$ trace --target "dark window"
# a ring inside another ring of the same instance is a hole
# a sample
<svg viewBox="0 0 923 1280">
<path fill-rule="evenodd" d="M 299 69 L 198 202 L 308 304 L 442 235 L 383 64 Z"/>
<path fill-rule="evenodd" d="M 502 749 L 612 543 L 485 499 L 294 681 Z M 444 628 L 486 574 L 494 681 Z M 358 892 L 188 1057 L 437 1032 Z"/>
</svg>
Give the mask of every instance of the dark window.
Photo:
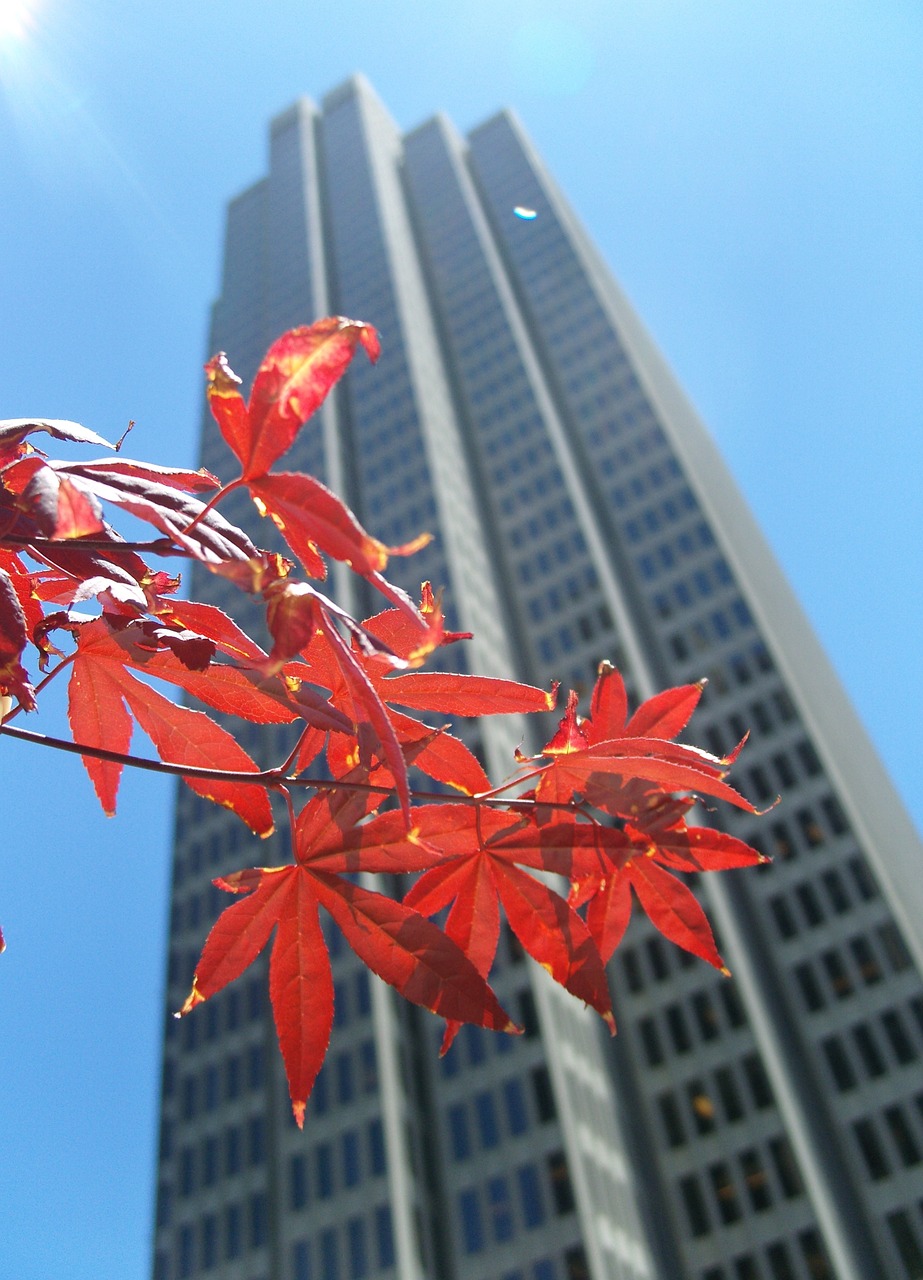
<svg viewBox="0 0 923 1280">
<path fill-rule="evenodd" d="M 566 1280 L 590 1280 L 590 1272 L 585 1252 L 582 1246 L 577 1245 L 570 1248 L 565 1252 L 564 1260 Z"/>
<path fill-rule="evenodd" d="M 760 1211 L 770 1208 L 772 1201 L 769 1180 L 766 1170 L 756 1150 L 749 1149 L 741 1153 L 740 1160 L 744 1180 L 751 1204 L 756 1211 Z"/>
<path fill-rule="evenodd" d="M 351 1130 L 342 1134 L 342 1157 L 344 1186 L 349 1187 L 357 1185 L 360 1180 L 361 1172 L 358 1131 Z"/>
<path fill-rule="evenodd" d="M 511 1134 L 515 1136 L 524 1132 L 528 1126 L 528 1115 L 527 1111 L 525 1093 L 521 1083 L 518 1079 L 509 1079 L 502 1085 L 504 1106 L 508 1128 Z"/>
<path fill-rule="evenodd" d="M 850 948 L 854 960 L 861 976 L 866 985 L 872 985 L 882 980 L 884 975 L 879 961 L 868 939 L 863 936 L 857 936 L 850 941 Z"/>
<path fill-rule="evenodd" d="M 744 1109 L 737 1083 L 731 1070 L 726 1067 L 716 1069 L 715 1078 L 718 1092 L 727 1120 L 733 1122 L 740 1119 L 744 1113 Z"/>
<path fill-rule="evenodd" d="M 921 1158 L 920 1150 L 914 1135 L 899 1107 L 893 1106 L 885 1109 L 884 1116 L 892 1140 L 904 1165 L 911 1166 L 919 1163 Z"/>
<path fill-rule="evenodd" d="M 884 1151 L 872 1122 L 866 1119 L 856 1122 L 853 1127 L 854 1133 L 869 1174 L 874 1181 L 888 1176 L 889 1169 Z"/>
<path fill-rule="evenodd" d="M 218 1259 L 218 1237 L 217 1220 L 214 1214 L 208 1214 L 203 1218 L 201 1226 L 201 1266 L 203 1270 L 209 1270 L 216 1266 Z"/>
<path fill-rule="evenodd" d="M 833 835 L 845 834 L 849 829 L 847 819 L 839 802 L 834 796 L 827 796 L 821 802 L 821 809 Z"/>
<path fill-rule="evenodd" d="M 812 967 L 807 962 L 799 965 L 793 970 L 802 998 L 807 1009 L 812 1012 L 823 1008 L 825 1001 Z"/>
<path fill-rule="evenodd" d="M 851 904 L 839 873 L 833 869 L 823 873 L 823 883 L 829 899 L 834 910 L 840 914 L 847 912 L 850 908 Z"/>
<path fill-rule="evenodd" d="M 225 1212 L 225 1258 L 229 1260 L 237 1258 L 241 1251 L 241 1217 L 239 1205 L 232 1204 L 228 1206 Z"/>
<path fill-rule="evenodd" d="M 668 1093 L 661 1096 L 658 1101 L 662 1124 L 671 1147 L 677 1147 L 685 1144 L 686 1136 L 680 1111 L 674 1095 Z"/>
<path fill-rule="evenodd" d="M 327 1228 L 322 1231 L 320 1238 L 321 1270 L 321 1280 L 340 1280 L 339 1263 L 336 1235 L 334 1228 Z"/>
<path fill-rule="evenodd" d="M 476 1189 L 470 1188 L 461 1192 L 458 1199 L 459 1210 L 461 1222 L 463 1247 L 467 1254 L 475 1253 L 484 1248 L 485 1242 L 482 1217 Z"/>
<path fill-rule="evenodd" d="M 807 883 L 803 883 L 797 887 L 796 892 L 803 914 L 809 926 L 813 927 L 823 922 L 824 914 L 816 893 L 812 885 Z"/>
<path fill-rule="evenodd" d="M 886 1064 L 871 1028 L 862 1023 L 853 1028 L 853 1038 L 862 1060 L 865 1071 L 872 1079 L 881 1075 L 886 1071 Z"/>
<path fill-rule="evenodd" d="M 686 1088 L 689 1104 L 694 1116 L 697 1133 L 704 1134 L 712 1131 L 716 1128 L 714 1102 L 701 1080 L 697 1079 L 689 1082 Z"/>
<path fill-rule="evenodd" d="M 857 856 L 850 860 L 848 865 L 859 896 L 865 901 L 873 900 L 878 894 L 877 887 L 865 861 L 861 857 Z"/>
<path fill-rule="evenodd" d="M 652 937 L 645 943 L 651 970 L 656 980 L 662 980 L 669 976 L 669 967 L 666 957 L 665 948 L 659 938 Z"/>
<path fill-rule="evenodd" d="M 538 1019 L 533 996 L 530 990 L 522 990 L 519 996 L 519 1005 L 520 1021 L 523 1027 L 524 1037 L 533 1039 L 538 1033 Z"/>
<path fill-rule="evenodd" d="M 334 1186 L 334 1176 L 332 1150 L 330 1142 L 324 1142 L 319 1144 L 315 1150 L 315 1183 L 317 1196 L 323 1199 L 328 1198 L 333 1194 Z"/>
<path fill-rule="evenodd" d="M 920 1280 L 923 1275 L 923 1251 L 908 1214 L 902 1210 L 888 1215 L 887 1222 L 908 1277 L 912 1280 Z"/>
<path fill-rule="evenodd" d="M 780 1186 L 786 1198 L 794 1198 L 802 1193 L 803 1186 L 801 1177 L 793 1151 L 787 1138 L 781 1137 L 769 1141 L 769 1150 Z"/>
<path fill-rule="evenodd" d="M 251 1250 L 263 1247 L 267 1242 L 268 1236 L 268 1208 L 266 1195 L 261 1192 L 251 1195 L 249 1205 L 249 1242 Z"/>
<path fill-rule="evenodd" d="M 704 1198 L 697 1178 L 693 1174 L 680 1179 L 679 1186 L 688 1220 L 691 1233 L 695 1238 L 708 1233 L 710 1229 L 710 1223 Z"/>
<path fill-rule="evenodd" d="M 492 1235 L 497 1244 L 509 1241 L 514 1236 L 514 1224 L 512 1204 L 508 1182 L 505 1177 L 498 1176 L 489 1179 L 487 1185 L 487 1197 Z"/>
<path fill-rule="evenodd" d="M 365 1224 L 361 1217 L 356 1216 L 349 1219 L 347 1223 L 347 1239 L 349 1259 L 349 1272 L 350 1280 L 361 1280 L 368 1275 L 368 1255 L 366 1239 Z"/>
<path fill-rule="evenodd" d="M 255 1116 L 250 1119 L 247 1126 L 248 1140 L 248 1164 L 252 1167 L 257 1166 L 265 1160 L 265 1128 L 262 1116 Z"/>
<path fill-rule="evenodd" d="M 737 1028 L 744 1025 L 746 1021 L 746 1014 L 736 986 L 732 980 L 723 982 L 718 988 L 719 994 L 724 1005 L 726 1017 L 731 1027 Z"/>
<path fill-rule="evenodd" d="M 195 1265 L 195 1238 L 192 1226 L 185 1225 L 180 1228 L 179 1239 L 179 1246 L 178 1269 L 181 1280 L 192 1275 Z"/>
<path fill-rule="evenodd" d="M 699 992 L 692 997 L 692 1006 L 700 1034 L 703 1040 L 711 1040 L 719 1034 L 720 1022 L 718 1011 L 709 993 Z"/>
<path fill-rule="evenodd" d="M 471 1145 L 466 1106 L 462 1103 L 451 1105 L 447 1112 L 448 1124 L 453 1158 L 459 1160 L 467 1158 L 471 1153 Z"/>
<path fill-rule="evenodd" d="M 688 1052 L 692 1047 L 692 1041 L 684 1013 L 678 1003 L 668 1007 L 666 1011 L 666 1019 L 672 1042 L 677 1053 Z"/>
<path fill-rule="evenodd" d="M 797 810 L 796 817 L 801 834 L 806 844 L 810 847 L 815 847 L 823 843 L 823 833 L 813 814 L 808 808 Z"/>
<path fill-rule="evenodd" d="M 308 1199 L 308 1190 L 305 1159 L 302 1153 L 292 1157 L 290 1164 L 290 1205 L 293 1210 L 298 1210 L 304 1208 Z"/>
<path fill-rule="evenodd" d="M 779 1241 L 768 1246 L 766 1255 L 769 1263 L 772 1280 L 798 1280 L 786 1246 Z"/>
<path fill-rule="evenodd" d="M 905 1065 L 916 1060 L 918 1056 L 901 1017 L 894 1009 L 882 1015 L 881 1021 L 892 1048 L 899 1063 Z"/>
<path fill-rule="evenodd" d="M 857 1083 L 856 1077 L 852 1066 L 840 1040 L 836 1037 L 830 1037 L 823 1042 L 823 1048 L 831 1074 L 839 1091 L 846 1091 L 855 1087 Z"/>
<path fill-rule="evenodd" d="M 500 1134 L 493 1094 L 485 1091 L 475 1097 L 474 1106 L 480 1141 L 483 1148 L 488 1149 L 497 1145 L 500 1139 Z"/>
<path fill-rule="evenodd" d="M 832 949 L 822 953 L 821 960 L 832 989 L 838 999 L 848 998 L 853 992 L 854 988 L 852 980 L 839 953 Z"/>
<path fill-rule="evenodd" d="M 575 1207 L 575 1198 L 566 1159 L 563 1152 L 558 1151 L 548 1156 L 547 1161 L 548 1173 L 555 1210 L 558 1215 L 563 1215 L 572 1211 Z"/>
<path fill-rule="evenodd" d="M 808 740 L 803 740 L 797 744 L 796 749 L 799 759 L 806 774 L 813 777 L 821 773 L 821 763 L 813 746 Z"/>
<path fill-rule="evenodd" d="M 229 1126 L 225 1133 L 225 1171 L 227 1176 L 232 1176 L 238 1173 L 242 1164 L 242 1151 L 241 1132 L 238 1126 Z"/>
<path fill-rule="evenodd" d="M 738 1220 L 742 1215 L 741 1209 L 729 1166 L 726 1162 L 722 1161 L 710 1166 L 709 1175 L 721 1219 L 724 1223 L 729 1224 Z"/>
<path fill-rule="evenodd" d="M 517 1178 L 523 1219 L 527 1228 L 533 1228 L 542 1224 L 546 1218 L 537 1168 L 531 1164 L 520 1167 L 517 1171 Z"/>
<path fill-rule="evenodd" d="M 367 1133 L 369 1156 L 369 1165 L 372 1175 L 379 1175 L 385 1172 L 385 1149 L 383 1127 L 380 1118 L 376 1118 L 368 1123 Z"/>
<path fill-rule="evenodd" d="M 644 1047 L 644 1055 L 648 1061 L 648 1066 L 659 1066 L 663 1060 L 663 1049 L 656 1025 L 653 1018 L 641 1018 L 638 1025 L 642 1043 Z"/>
<path fill-rule="evenodd" d="M 548 1071 L 543 1065 L 532 1069 L 531 1076 L 536 1105 L 537 1113 L 541 1122 L 551 1121 L 556 1118 L 557 1112 L 553 1091 Z"/>
<path fill-rule="evenodd" d="M 751 1255 L 743 1255 L 735 1260 L 734 1267 L 734 1274 L 735 1280 L 762 1280 L 761 1273 L 755 1258 Z"/>
<path fill-rule="evenodd" d="M 798 931 L 798 927 L 788 902 L 784 896 L 777 895 L 768 901 L 777 930 L 782 938 L 790 938 L 796 935 Z"/>
<path fill-rule="evenodd" d="M 878 927 L 878 933 L 890 966 L 896 972 L 901 972 L 911 966 L 912 960 L 903 938 L 897 926 L 890 920 Z"/>
<path fill-rule="evenodd" d="M 819 1233 L 816 1229 L 812 1228 L 800 1233 L 798 1237 L 802 1252 L 811 1280 L 835 1280 L 835 1274 L 830 1260 Z"/>
<path fill-rule="evenodd" d="M 628 948 L 622 951 L 621 960 L 623 970 L 629 990 L 636 993 L 642 989 L 644 984 L 643 977 L 636 949 Z"/>
<path fill-rule="evenodd" d="M 393 1227 L 390 1206 L 386 1204 L 382 1204 L 375 1209 L 375 1228 L 379 1269 L 386 1269 L 394 1265 L 395 1253 L 393 1235 Z"/>
</svg>

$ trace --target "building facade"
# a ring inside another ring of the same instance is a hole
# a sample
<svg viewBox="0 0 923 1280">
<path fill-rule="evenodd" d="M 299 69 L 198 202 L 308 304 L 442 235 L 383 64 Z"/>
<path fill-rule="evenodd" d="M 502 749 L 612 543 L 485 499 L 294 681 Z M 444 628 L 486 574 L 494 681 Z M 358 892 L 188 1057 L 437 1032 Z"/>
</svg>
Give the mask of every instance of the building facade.
<svg viewBox="0 0 923 1280">
<path fill-rule="evenodd" d="M 615 661 L 634 695 L 708 676 L 693 735 L 721 755 L 751 729 L 737 782 L 755 803 L 784 800 L 767 818 L 721 813 L 721 824 L 774 857 L 770 867 L 704 879 L 697 887 L 734 976 L 731 980 L 665 943 L 644 920 L 635 920 L 611 967 L 619 1037 L 605 1044 L 593 1016 L 538 974 L 507 935 L 494 973 L 496 992 L 526 1029 L 517 1039 L 466 1028 L 444 1060 L 436 1056 L 442 1027 L 370 976 L 331 930 L 337 1013 L 330 1049 L 300 1133 L 293 1124 L 266 997 L 264 963 L 165 1035 L 154 1280 L 216 1275 L 231 1280 L 883 1280 L 923 1278 L 923 887 L 920 842 L 713 444 L 515 120 L 503 112 L 462 138 L 442 116 L 403 136 L 366 81 L 356 76 L 315 105 L 302 100 L 271 122 L 269 173 L 229 205 L 221 293 L 213 309 L 210 350 L 223 349 L 247 385 L 273 337 L 323 314 L 346 313 L 377 325 L 385 352 L 375 369 L 360 360 L 296 444 L 295 464 L 327 480 L 380 539 L 397 545 L 430 528 L 437 538 L 391 575 L 415 595 L 423 578 L 445 586 L 451 617 L 477 638 L 446 653 L 472 670 L 589 691 L 600 659 Z M 178 796 L 168 979 L 170 1009 L 185 997 L 206 929 L 222 904 L 211 877 L 252 861 L 240 823 L 183 789 Z M 499 777 L 529 726 L 516 723 L 481 728 L 476 742 Z M 219 474 L 227 467 L 223 443 L 206 421 L 201 462 Z M 341 574 L 336 589 L 359 616 L 378 607 Z M 275 739 L 263 729 L 245 744 L 272 759 Z M 222 585 L 206 574 L 195 592 L 222 604 Z"/>
</svg>

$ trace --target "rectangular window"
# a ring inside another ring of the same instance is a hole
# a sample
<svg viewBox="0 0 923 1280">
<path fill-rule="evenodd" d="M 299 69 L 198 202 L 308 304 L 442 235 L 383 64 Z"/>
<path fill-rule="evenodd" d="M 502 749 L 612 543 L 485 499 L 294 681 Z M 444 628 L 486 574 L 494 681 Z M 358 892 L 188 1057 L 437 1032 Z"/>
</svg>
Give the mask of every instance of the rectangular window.
<svg viewBox="0 0 923 1280">
<path fill-rule="evenodd" d="M 802 999 L 807 1010 L 813 1012 L 823 1008 L 825 1003 L 824 997 L 812 967 L 806 962 L 795 967 L 794 974 Z"/>
<path fill-rule="evenodd" d="M 726 1162 L 722 1161 L 710 1166 L 709 1175 L 721 1219 L 726 1225 L 738 1221 L 742 1213 L 729 1166 Z"/>
<path fill-rule="evenodd" d="M 394 1265 L 395 1255 L 392 1220 L 390 1206 L 386 1203 L 375 1208 L 375 1229 L 378 1265 L 379 1269 L 384 1270 Z"/>
<path fill-rule="evenodd" d="M 494 1148 L 499 1142 L 500 1135 L 493 1095 L 485 1090 L 475 1096 L 474 1107 L 481 1146 L 486 1149 Z"/>
<path fill-rule="evenodd" d="M 734 1122 L 742 1118 L 744 1114 L 744 1108 L 739 1089 L 731 1069 L 726 1067 L 716 1069 L 715 1078 L 718 1094 L 728 1121 Z"/>
<path fill-rule="evenodd" d="M 557 1114 L 553 1091 L 549 1074 L 546 1067 L 539 1066 L 532 1069 L 531 1076 L 537 1112 L 540 1121 L 544 1123 L 555 1119 Z"/>
<path fill-rule="evenodd" d="M 688 1220 L 691 1233 L 695 1237 L 699 1237 L 710 1232 L 710 1223 L 704 1198 L 698 1181 L 694 1175 L 690 1175 L 681 1179 L 678 1185 L 680 1190 Z"/>
<path fill-rule="evenodd" d="M 767 1254 L 772 1280 L 798 1280 L 787 1248 L 782 1242 L 777 1242 L 770 1245 L 767 1249 Z"/>
<path fill-rule="evenodd" d="M 477 1193 L 473 1187 L 459 1193 L 458 1203 L 462 1232 L 462 1240 L 464 1251 L 469 1254 L 478 1252 L 484 1248 L 485 1244 L 483 1224 L 480 1205 Z"/>
<path fill-rule="evenodd" d="M 886 1219 L 895 1244 L 907 1274 L 913 1280 L 919 1280 L 923 1275 L 923 1249 L 908 1214 L 902 1210 L 888 1215 Z"/>
<path fill-rule="evenodd" d="M 509 1079 L 502 1085 L 504 1106 L 507 1123 L 511 1135 L 516 1136 L 526 1131 L 528 1127 L 528 1116 L 525 1095 L 521 1082 L 517 1079 Z"/>
<path fill-rule="evenodd" d="M 292 1264 L 293 1280 L 313 1280 L 312 1261 L 311 1256 L 310 1243 L 307 1239 L 294 1243 L 292 1250 Z"/>
<path fill-rule="evenodd" d="M 770 1154 L 780 1186 L 786 1198 L 795 1198 L 803 1192 L 803 1186 L 801 1176 L 791 1147 L 787 1138 L 780 1137 L 770 1141 L 768 1145 Z"/>
<path fill-rule="evenodd" d="M 765 1168 L 759 1155 L 755 1149 L 748 1149 L 740 1154 L 740 1161 L 745 1184 L 752 1207 L 758 1212 L 770 1208 L 772 1201 L 769 1179 Z"/>
<path fill-rule="evenodd" d="M 517 1179 L 523 1220 L 527 1228 L 533 1228 L 542 1224 L 545 1219 L 545 1212 L 537 1168 L 531 1164 L 520 1167 L 517 1171 Z"/>
<path fill-rule="evenodd" d="M 462 1160 L 471 1155 L 471 1144 L 466 1105 L 462 1102 L 449 1107 L 447 1115 L 451 1147 L 454 1160 Z"/>
<path fill-rule="evenodd" d="M 651 1017 L 645 1017 L 639 1021 L 638 1026 L 644 1050 L 648 1065 L 653 1066 L 662 1064 L 664 1060 L 664 1055 L 656 1025 Z"/>
<path fill-rule="evenodd" d="M 361 1173 L 359 1146 L 359 1136 L 357 1130 L 348 1130 L 342 1136 L 342 1161 L 344 1186 L 353 1187 L 360 1181 Z"/>
<path fill-rule="evenodd" d="M 315 1153 L 315 1183 L 317 1197 L 323 1199 L 329 1198 L 333 1194 L 334 1183 L 332 1149 L 329 1141 L 318 1144 Z"/>
<path fill-rule="evenodd" d="M 565 1155 L 561 1150 L 547 1156 L 547 1168 L 555 1210 L 558 1215 L 562 1215 L 572 1212 L 575 1207 L 575 1198 Z"/>
<path fill-rule="evenodd" d="M 842 1043 L 837 1037 L 831 1036 L 823 1042 L 822 1047 L 832 1076 L 838 1090 L 842 1092 L 847 1091 L 855 1087 L 857 1083 L 856 1076 Z"/>
<path fill-rule="evenodd" d="M 368 1255 L 366 1239 L 365 1224 L 361 1217 L 356 1216 L 348 1220 L 346 1232 L 347 1236 L 349 1260 L 349 1272 L 350 1280 L 361 1280 L 368 1275 Z"/>
<path fill-rule="evenodd" d="M 918 1055 L 902 1019 L 895 1009 L 882 1014 L 881 1022 L 898 1062 L 903 1065 L 909 1064 L 917 1059 Z"/>
<path fill-rule="evenodd" d="M 679 1107 L 673 1094 L 668 1093 L 661 1096 L 658 1101 L 662 1124 L 670 1147 L 676 1147 L 683 1145 L 686 1140 L 686 1136 Z"/>
<path fill-rule="evenodd" d="M 487 1185 L 487 1198 L 493 1239 L 498 1243 L 503 1243 L 513 1238 L 514 1232 L 514 1224 L 512 1204 L 507 1178 L 498 1176 L 489 1179 Z"/>
<path fill-rule="evenodd" d="M 230 1260 L 236 1259 L 241 1253 L 241 1215 L 239 1205 L 233 1204 L 227 1207 L 225 1214 L 225 1259 Z"/>
<path fill-rule="evenodd" d="M 904 1115 L 899 1107 L 893 1106 L 884 1110 L 884 1117 L 893 1143 L 904 1166 L 910 1167 L 920 1162 L 921 1156 L 919 1147 L 915 1137 Z"/>
<path fill-rule="evenodd" d="M 327 1228 L 322 1231 L 320 1238 L 321 1270 L 321 1280 L 339 1280 L 339 1261 L 337 1248 L 336 1233 L 333 1228 Z"/>
<path fill-rule="evenodd" d="M 691 1050 L 692 1042 L 684 1012 L 678 1004 L 673 1004 L 666 1009 L 666 1020 L 675 1051 L 680 1054 Z"/>
<path fill-rule="evenodd" d="M 261 1192 L 251 1195 L 249 1205 L 249 1244 L 251 1249 L 257 1249 L 262 1247 L 266 1244 L 268 1237 L 268 1207 L 266 1195 Z"/>
<path fill-rule="evenodd" d="M 308 1200 L 308 1190 L 305 1157 L 301 1154 L 296 1154 L 291 1158 L 290 1167 L 290 1205 L 293 1210 L 299 1210 L 304 1208 Z"/>
</svg>

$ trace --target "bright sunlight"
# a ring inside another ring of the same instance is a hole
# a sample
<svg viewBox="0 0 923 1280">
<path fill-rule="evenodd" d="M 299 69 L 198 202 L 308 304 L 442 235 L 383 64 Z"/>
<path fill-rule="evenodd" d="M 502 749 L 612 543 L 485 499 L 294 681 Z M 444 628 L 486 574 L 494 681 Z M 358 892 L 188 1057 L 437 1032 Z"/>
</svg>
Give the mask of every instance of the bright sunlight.
<svg viewBox="0 0 923 1280">
<path fill-rule="evenodd" d="M 33 17 L 36 6 L 36 0 L 0 0 L 0 42 L 22 39 L 28 35 L 33 25 Z"/>
</svg>

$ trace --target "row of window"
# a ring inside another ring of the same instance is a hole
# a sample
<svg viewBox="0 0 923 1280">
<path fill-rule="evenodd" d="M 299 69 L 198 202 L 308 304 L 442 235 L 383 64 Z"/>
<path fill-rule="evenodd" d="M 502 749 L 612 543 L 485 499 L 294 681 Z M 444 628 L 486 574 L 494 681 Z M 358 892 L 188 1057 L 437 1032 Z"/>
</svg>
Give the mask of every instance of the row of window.
<svg viewBox="0 0 923 1280">
<path fill-rule="evenodd" d="M 451 1104 L 445 1112 L 452 1157 L 457 1161 L 468 1159 L 479 1150 L 488 1150 L 498 1146 L 505 1137 L 518 1137 L 530 1127 L 530 1111 L 525 1083 L 519 1076 L 503 1081 L 496 1092 L 482 1090 L 469 1099 Z M 529 1077 L 532 1094 L 532 1107 L 540 1123 L 554 1118 L 555 1110 L 547 1069 L 540 1065 L 532 1070 Z"/>
<path fill-rule="evenodd" d="M 707 994 L 698 993 L 689 1001 L 675 1002 L 668 1005 L 657 1015 L 649 1015 L 638 1020 L 638 1027 L 643 1051 L 649 1066 L 661 1065 L 666 1059 L 664 1033 L 666 1028 L 666 1040 L 673 1052 L 683 1054 L 692 1050 L 696 1040 L 690 1028 L 690 1008 L 692 1015 L 692 1022 L 703 1042 L 714 1038 L 716 1028 L 714 1003 Z M 744 1025 L 746 1018 L 736 987 L 730 980 L 715 986 L 726 1024 L 732 1029 Z"/>
<path fill-rule="evenodd" d="M 315 1238 L 298 1241 L 291 1247 L 291 1280 L 362 1280 L 376 1271 L 384 1271 L 394 1266 L 396 1256 L 391 1211 L 387 1204 L 381 1204 L 368 1216 L 357 1215 L 349 1218 L 342 1228 L 326 1227 Z"/>
<path fill-rule="evenodd" d="M 904 1018 L 896 1007 L 883 1012 L 876 1021 L 861 1022 L 854 1025 L 847 1035 L 831 1035 L 822 1042 L 822 1048 L 833 1080 L 839 1092 L 847 1092 L 858 1086 L 861 1078 L 877 1079 L 893 1068 L 888 1055 L 888 1048 L 896 1065 L 909 1065 L 917 1060 L 919 1055 Z M 916 1019 L 923 1037 L 923 997 L 917 996 L 910 1001 L 910 1008 Z"/>
<path fill-rule="evenodd" d="M 768 829 L 755 829 L 746 835 L 746 842 L 775 860 L 784 861 L 795 859 L 801 851 L 811 852 L 826 844 L 830 839 L 846 833 L 848 826 L 839 802 L 832 796 L 821 797 L 817 805 L 802 805 L 789 819 L 770 822 Z M 857 854 L 849 860 L 846 866 L 855 891 L 862 901 L 869 901 L 878 896 L 878 890 L 866 864 Z"/>
<path fill-rule="evenodd" d="M 860 935 L 852 940 L 849 949 L 833 947 L 824 950 L 816 960 L 806 960 L 795 966 L 793 972 L 802 1001 L 809 1012 L 816 1012 L 826 1007 L 830 999 L 843 1000 L 850 997 L 863 985 L 873 985 L 882 980 L 881 965 L 867 937 Z M 890 931 L 886 931 L 886 936 L 891 936 Z"/>
<path fill-rule="evenodd" d="M 730 1266 L 712 1266 L 702 1272 L 700 1280 L 798 1280 L 806 1273 L 814 1280 L 835 1280 L 835 1274 L 827 1251 L 819 1232 L 814 1228 L 809 1228 L 798 1233 L 796 1242 L 791 1244 L 780 1240 L 768 1245 L 761 1259 L 753 1254 L 744 1254 L 734 1259 Z M 800 1268 L 797 1258 L 804 1265 L 805 1271 Z"/>
<path fill-rule="evenodd" d="M 338 1191 L 353 1188 L 368 1177 L 376 1177 L 385 1173 L 386 1163 L 383 1127 L 380 1119 L 376 1116 L 362 1130 L 350 1129 L 339 1135 L 337 1141 L 325 1141 L 318 1143 L 312 1152 L 298 1152 L 291 1158 L 289 1170 L 289 1201 L 292 1209 L 302 1209 L 314 1200 L 326 1200 Z"/>
<path fill-rule="evenodd" d="M 715 543 L 714 535 L 705 521 L 700 521 L 691 528 L 662 543 L 652 551 L 637 556 L 637 567 L 643 582 L 653 582 L 661 573 L 673 570 L 680 561 L 697 555 L 701 550 L 713 547 Z"/>
<path fill-rule="evenodd" d="M 657 1099 L 658 1111 L 663 1130 L 670 1147 L 678 1148 L 697 1137 L 712 1132 L 722 1123 L 733 1123 L 742 1119 L 749 1110 L 763 1110 L 773 1105 L 771 1086 L 760 1059 L 754 1054 L 748 1054 L 735 1066 L 723 1065 L 708 1075 L 690 1079 L 682 1090 L 673 1090 L 662 1093 Z"/>
<path fill-rule="evenodd" d="M 878 1117 L 867 1116 L 853 1123 L 853 1133 L 868 1174 L 874 1180 L 881 1180 L 893 1174 L 897 1169 L 914 1167 L 923 1161 L 923 1137 L 916 1131 L 912 1120 L 904 1109 L 896 1104 L 883 1109 Z M 917 1097 L 918 1108 L 923 1114 L 923 1094 Z M 888 1136 L 882 1140 L 882 1132 Z"/>
<path fill-rule="evenodd" d="M 727 1160 L 716 1161 L 700 1174 L 689 1174 L 679 1180 L 678 1185 L 692 1236 L 699 1237 L 706 1235 L 718 1225 L 730 1225 L 742 1219 L 746 1212 L 757 1213 L 765 1211 L 784 1200 L 791 1200 L 803 1194 L 803 1185 L 791 1147 L 786 1138 L 778 1137 L 769 1141 L 764 1152 L 753 1146 L 739 1153 L 733 1165 Z"/>
<path fill-rule="evenodd" d="M 493 1243 L 506 1243 L 522 1230 L 528 1230 L 541 1226 L 545 1221 L 550 1207 L 556 1215 L 564 1215 L 575 1210 L 575 1199 L 564 1152 L 554 1152 L 544 1160 L 544 1178 L 539 1165 L 532 1163 L 519 1167 L 511 1178 L 503 1174 L 487 1178 L 482 1186 L 466 1188 L 457 1197 L 462 1246 L 467 1254 L 478 1253 Z"/>
</svg>

